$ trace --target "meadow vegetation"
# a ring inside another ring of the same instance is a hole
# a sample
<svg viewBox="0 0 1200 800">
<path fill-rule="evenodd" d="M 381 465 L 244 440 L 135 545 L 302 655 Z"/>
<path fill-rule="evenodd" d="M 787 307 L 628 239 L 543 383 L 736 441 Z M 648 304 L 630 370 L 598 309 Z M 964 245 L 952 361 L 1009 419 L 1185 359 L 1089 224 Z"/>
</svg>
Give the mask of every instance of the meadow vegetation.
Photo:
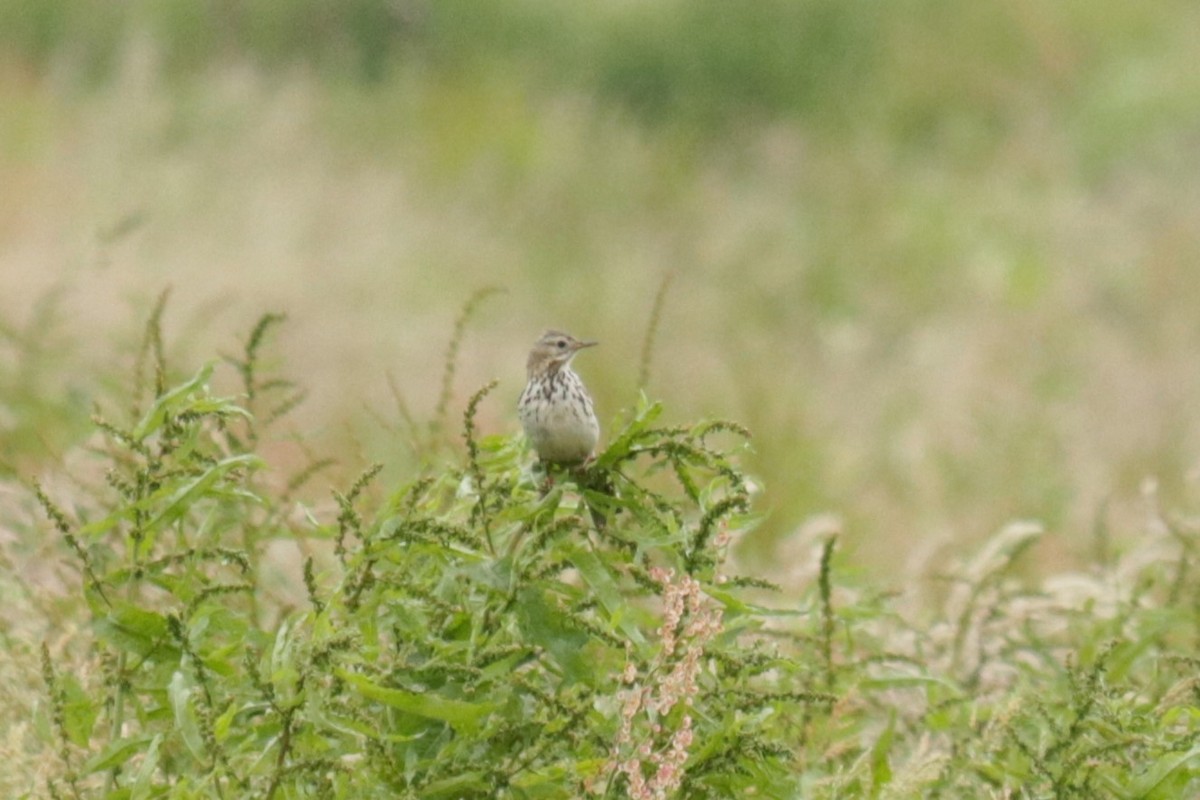
<svg viewBox="0 0 1200 800">
<path fill-rule="evenodd" d="M 108 3 L 0 1 L 0 526 L 4 797 L 644 796 L 913 797 L 1190 797 L 1200 784 L 1197 557 L 1200 257 L 1200 85 L 1195 4 L 780 0 L 590 4 L 579 2 Z M 603 341 L 577 365 L 599 402 L 606 449 L 590 473 L 544 480 L 513 431 L 525 349 L 550 325 Z"/>
<path fill-rule="evenodd" d="M 836 558 L 837 535 L 827 531 L 812 540 L 804 581 L 786 588 L 738 570 L 730 550 L 760 522 L 751 504 L 758 487 L 738 465 L 748 432 L 731 421 L 662 426 L 660 404 L 640 401 L 590 467 L 568 472 L 537 467 L 518 435 L 481 435 L 476 424 L 495 382 L 474 393 L 461 418 L 462 451 L 396 487 L 379 487 L 376 464 L 322 506 L 297 499 L 329 463 L 319 459 L 288 473 L 258 452 L 260 443 L 297 402 L 296 386 L 262 368 L 263 345 L 280 317 L 264 316 L 227 367 L 242 385 L 237 400 L 212 394 L 213 364 L 173 384 L 156 315 L 150 322 L 127 408 L 97 409 L 87 453 L 49 487 L 36 482 L 13 503 L 41 517 L 10 520 L 19 542 L 50 560 L 39 577 L 23 571 L 5 583 L 11 677 L 31 691 L 8 698 L 33 716 L 11 727 L 7 747 L 35 774 L 8 773 L 10 794 L 68 798 L 363 797 L 1083 797 L 1175 798 L 1196 790 L 1200 752 L 1197 560 L 1200 526 L 1155 507 L 1157 524 L 1133 553 L 1103 555 L 1088 570 L 1035 582 L 1019 578 L 1018 562 L 1044 532 L 1038 524 L 1015 522 L 946 573 L 947 592 L 916 615 Z M 283 549 L 302 564 L 296 575 L 278 573 Z M 18 545 L 8 558 L 33 561 Z"/>
</svg>

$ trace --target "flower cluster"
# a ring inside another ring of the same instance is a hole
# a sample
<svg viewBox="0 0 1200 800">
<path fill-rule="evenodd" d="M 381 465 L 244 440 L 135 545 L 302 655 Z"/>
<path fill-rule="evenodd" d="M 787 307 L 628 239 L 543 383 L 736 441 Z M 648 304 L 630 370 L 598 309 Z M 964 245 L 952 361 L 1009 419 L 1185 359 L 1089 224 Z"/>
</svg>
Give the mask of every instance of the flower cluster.
<svg viewBox="0 0 1200 800">
<path fill-rule="evenodd" d="M 699 690 L 698 678 L 701 672 L 705 645 L 721 631 L 721 610 L 706 603 L 699 582 L 687 575 L 676 577 L 673 571 L 654 567 L 649 575 L 662 586 L 663 621 L 658 631 L 659 648 L 642 683 L 636 664 L 628 660 L 620 678 L 626 688 L 618 693 L 621 720 L 608 762 L 599 777 L 610 780 L 616 773 L 625 776 L 629 796 L 635 800 L 664 800 L 680 786 L 694 733 L 690 709 Z M 594 783 L 590 788 L 597 793 L 603 790 Z"/>
</svg>

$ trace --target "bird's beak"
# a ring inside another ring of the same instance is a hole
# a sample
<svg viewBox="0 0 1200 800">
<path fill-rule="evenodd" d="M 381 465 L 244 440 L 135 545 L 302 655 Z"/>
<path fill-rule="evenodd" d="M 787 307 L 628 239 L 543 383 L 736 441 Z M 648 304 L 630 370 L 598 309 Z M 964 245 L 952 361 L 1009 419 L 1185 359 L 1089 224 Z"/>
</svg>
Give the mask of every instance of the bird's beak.
<svg viewBox="0 0 1200 800">
<path fill-rule="evenodd" d="M 577 343 L 576 348 L 577 350 L 598 345 L 599 341 L 591 340 L 589 341 L 581 341 Z"/>
</svg>

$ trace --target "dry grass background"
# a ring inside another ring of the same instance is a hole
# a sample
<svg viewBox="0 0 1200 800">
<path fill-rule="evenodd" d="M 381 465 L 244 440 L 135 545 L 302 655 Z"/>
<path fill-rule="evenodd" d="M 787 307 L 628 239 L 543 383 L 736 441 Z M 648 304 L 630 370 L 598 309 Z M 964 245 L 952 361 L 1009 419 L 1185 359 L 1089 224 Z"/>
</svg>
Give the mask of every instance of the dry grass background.
<svg viewBox="0 0 1200 800">
<path fill-rule="evenodd" d="M 165 324 L 169 357 L 182 373 L 219 352 L 231 353 L 264 310 L 290 315 L 277 340 L 284 368 L 312 392 L 291 426 L 313 451 L 339 458 L 339 484 L 377 458 L 396 482 L 415 469 L 389 384 L 394 381 L 417 418 L 429 418 L 438 396 L 445 348 L 462 302 L 484 285 L 507 290 L 483 303 L 462 344 L 451 413 L 493 376 L 502 382 L 480 411 L 484 431 L 513 431 L 526 347 L 543 327 L 562 326 L 604 343 L 577 364 L 610 419 L 635 399 L 639 356 L 657 286 L 673 272 L 654 352 L 649 390 L 677 421 L 707 415 L 739 419 L 757 434 L 748 468 L 764 480 L 767 520 L 743 555 L 790 583 L 811 582 L 813 541 L 840 528 L 844 558 L 892 586 L 931 572 L 1017 517 L 1043 520 L 1048 530 L 1032 561 L 1044 573 L 1073 566 L 1102 532 L 1131 549 L 1143 538 L 1147 515 L 1139 487 L 1152 477 L 1170 506 L 1193 504 L 1200 479 L 1200 81 L 1195 3 L 902 2 L 846 22 L 837 2 L 795 4 L 821 17 L 805 39 L 760 42 L 732 24 L 727 38 L 689 4 L 615 5 L 599 16 L 585 4 L 516 3 L 511 8 L 574 22 L 583 53 L 601 52 L 599 77 L 573 67 L 562 42 L 542 55 L 540 38 L 497 46 L 483 24 L 452 18 L 440 57 L 405 59 L 373 80 L 350 80 L 300 56 L 263 61 L 234 46 L 179 64 L 189 31 L 101 24 L 115 11 L 97 4 L 56 44 L 16 48 L 27 4 L 0 2 L 0 142 L 0 540 L 7 569 L 54 559 L 56 543 L 29 540 L 38 514 L 21 480 L 70 472 L 93 400 L 120 405 L 146 317 L 164 287 L 172 289 Z M 26 708 L 40 688 L 31 641 L 68 639 L 51 598 L 30 598 L 16 581 L 0 580 L 14 662 L 6 664 L 7 762 L 45 769 Z M 87 43 L 115 37 L 110 65 L 94 74 Z M 742 89 L 764 108 L 748 113 L 721 104 Z M 301 457 L 287 437 L 271 447 L 278 463 Z M 796 63 L 807 69 L 801 89 L 789 86 Z M 760 52 L 782 63 L 756 72 Z M 709 63 L 710 46 L 732 61 Z"/>
<path fill-rule="evenodd" d="M 512 69 L 403 68 L 370 85 L 330 79 L 302 65 L 267 68 L 234 54 L 173 75 L 162 40 L 136 30 L 123 40 L 108 80 L 82 86 L 69 49 L 36 70 L 16 59 L 0 69 L 0 319 L 19 328 L 49 292 L 57 298 L 60 375 L 46 386 L 85 398 L 122 379 L 153 297 L 169 286 L 168 347 L 181 365 L 227 350 L 264 309 L 290 314 L 281 342 L 285 364 L 312 393 L 295 428 L 352 473 L 369 457 L 389 461 L 397 477 L 412 465 L 401 439 L 377 421 L 399 419 L 388 386 L 389 372 L 418 416 L 435 403 L 445 347 L 458 307 L 479 286 L 502 286 L 472 322 L 462 348 L 454 404 L 494 376 L 503 383 L 483 412 L 488 430 L 516 429 L 507 399 L 519 392 L 525 348 L 539 330 L 554 324 L 603 340 L 579 365 L 610 418 L 635 398 L 638 356 L 656 288 L 666 271 L 675 273 L 656 344 L 650 389 L 678 420 L 703 414 L 739 418 L 758 434 L 751 468 L 764 478 L 772 517 L 750 552 L 761 556 L 820 514 L 842 517 L 854 557 L 875 567 L 985 536 L 1013 517 L 1042 518 L 1054 533 L 1041 555 L 1049 564 L 1085 549 L 1096 519 L 1135 536 L 1137 485 L 1157 475 L 1169 491 L 1184 486 L 1200 452 L 1200 274 L 1199 91 L 1187 4 L 1111 17 L 1075 6 L 1054 11 L 1019 3 L 894 21 L 877 50 L 875 81 L 798 115 L 755 115 L 708 136 L 680 123 L 652 124 L 609 98 Z"/>
</svg>

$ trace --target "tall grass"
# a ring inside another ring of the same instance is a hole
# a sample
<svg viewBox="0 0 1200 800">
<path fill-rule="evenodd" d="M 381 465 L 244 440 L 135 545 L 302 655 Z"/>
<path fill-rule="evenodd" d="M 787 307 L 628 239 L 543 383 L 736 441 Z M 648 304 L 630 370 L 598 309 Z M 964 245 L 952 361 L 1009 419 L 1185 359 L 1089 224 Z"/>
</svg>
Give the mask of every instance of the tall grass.
<svg viewBox="0 0 1200 800">
<path fill-rule="evenodd" d="M 41 506 L 39 522 L 13 522 L 20 544 L 39 539 L 62 584 L 38 588 L 22 569 L 2 585 L 20 601 L 2 615 L 15 679 L 39 686 L 31 728 L 7 743 L 6 787 L 16 797 L 682 797 L 1181 797 L 1200 788 L 1200 732 L 1195 673 L 1200 600 L 1194 580 L 1200 530 L 1188 516 L 1169 512 L 1149 485 L 1140 547 L 1105 551 L 1084 570 L 1023 579 L 1019 564 L 1046 533 L 1041 525 L 1018 522 L 996 533 L 972 556 L 943 568 L 946 591 L 919 606 L 855 575 L 827 531 L 815 534 L 790 583 L 778 587 L 730 559 L 731 548 L 759 523 L 751 504 L 756 488 L 739 463 L 746 431 L 730 421 L 662 426 L 660 405 L 639 403 L 592 465 L 572 472 L 533 470 L 522 438 L 481 432 L 479 418 L 492 386 L 477 391 L 465 406 L 460 451 L 429 462 L 427 473 L 384 487 L 372 465 L 328 504 L 294 504 L 295 479 L 281 480 L 260 447 L 275 404 L 260 401 L 295 389 L 262 369 L 270 314 L 256 326 L 230 367 L 245 381 L 238 399 L 211 393 L 212 364 L 117 406 L 140 413 L 94 416 L 103 484 L 62 476 L 22 491 L 24 507 Z M 270 563 L 277 544 L 305 551 L 300 605 L 279 602 Z M 13 611 L 31 608 L 57 631 L 38 645 Z M 162 317 L 155 312 L 146 337 L 154 354 Z M 155 375 L 176 372 L 153 355 Z M 28 558 L 9 542 L 4 557 Z"/>
<path fill-rule="evenodd" d="M 843 513 L 846 551 L 883 564 L 909 555 L 908 542 L 977 540 L 1012 516 L 1037 516 L 1051 527 L 1042 559 L 1077 556 L 1076 536 L 1104 510 L 1118 532 L 1137 520 L 1132 504 L 1119 502 L 1149 473 L 1178 488 L 1200 449 L 1193 315 L 1197 299 L 1194 172 L 1197 98 L 1191 4 L 900 3 L 880 5 L 763 2 L 734 15 L 725 3 L 615 4 L 598 13 L 588 4 L 340 4 L 337 11 L 301 4 L 45 4 L 3 3 L 6 60 L 0 70 L 0 181 L 15 188 L 0 205 L 5 246 L 0 303 L 20 322 L 43 286 L 65 278 L 64 312 L 81 331 L 111 329 L 135 299 L 176 281 L 177 340 L 216 350 L 215 330 L 242 325 L 263 306 L 285 308 L 308 322 L 290 329 L 283 347 L 304 364 L 313 396 L 298 423 L 368 461 L 410 450 L 411 426 L 394 424 L 395 396 L 409 409 L 453 408 L 467 387 L 499 377 L 498 397 L 516 394 L 524 351 L 536 331 L 554 324 L 603 340 L 586 374 L 607 423 L 647 385 L 683 418 L 734 415 L 765 431 L 749 459 L 779 513 L 745 546 L 766 558 L 814 514 Z M 507 287 L 481 308 L 461 347 L 462 367 L 448 397 L 439 381 L 446 320 L 468 286 Z M 659 277 L 670 268 L 677 276 L 659 316 L 653 362 L 640 355 Z M 38 389 L 37 396 L 88 404 L 69 389 Z M 496 403 L 487 422 L 511 424 L 510 408 Z"/>
</svg>

